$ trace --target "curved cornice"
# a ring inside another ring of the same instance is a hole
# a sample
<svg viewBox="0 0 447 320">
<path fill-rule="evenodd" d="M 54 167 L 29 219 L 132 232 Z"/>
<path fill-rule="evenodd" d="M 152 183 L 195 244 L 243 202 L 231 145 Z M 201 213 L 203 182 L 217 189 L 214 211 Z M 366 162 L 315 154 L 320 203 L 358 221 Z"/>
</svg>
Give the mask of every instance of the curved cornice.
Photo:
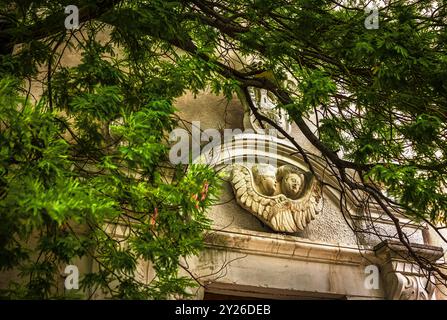
<svg viewBox="0 0 447 320">
<path fill-rule="evenodd" d="M 309 167 L 304 160 L 302 156 L 294 146 L 287 140 L 277 138 L 271 135 L 267 135 L 248 133 L 238 134 L 218 145 L 214 145 L 211 150 L 194 160 L 193 163 L 207 164 L 218 169 L 223 169 L 226 165 L 254 163 L 257 162 L 274 164 L 278 166 L 288 164 L 299 168 L 307 172 L 309 171 Z M 327 174 L 327 165 L 315 155 L 308 155 L 308 158 L 318 179 L 328 185 L 337 185 L 336 178 Z M 340 197 L 335 188 L 325 187 L 325 192 L 333 201 L 338 202 Z M 356 212 L 356 206 L 350 198 L 350 203 L 347 204 L 352 212 Z M 348 192 L 348 197 L 353 197 L 352 192 Z"/>
<path fill-rule="evenodd" d="M 202 154 L 197 158 L 193 160 L 193 163 L 198 163 L 207 164 L 217 169 L 223 169 L 228 165 L 237 164 L 235 163 L 243 164 L 259 162 L 273 164 L 278 166 L 286 164 L 298 167 L 309 172 L 309 168 L 302 156 L 292 143 L 285 139 L 280 139 L 272 135 L 251 133 L 236 134 L 222 143 L 209 144 L 207 147 L 208 152 Z M 307 157 L 312 166 L 314 172 L 318 179 L 326 184 L 322 191 L 334 204 L 338 206 L 340 201 L 340 194 L 336 187 L 339 181 L 330 173 L 328 164 L 316 155 L 308 154 Z M 351 190 L 345 190 L 347 196 L 344 204 L 349 211 L 351 217 L 355 218 L 362 219 L 363 215 L 362 209 L 352 200 L 356 197 Z M 372 207 L 369 211 L 372 218 L 379 220 L 381 223 L 392 224 L 391 218 L 383 217 L 381 210 Z M 414 227 L 419 227 L 422 225 L 411 222 L 408 218 L 400 216 L 401 223 Z"/>
</svg>

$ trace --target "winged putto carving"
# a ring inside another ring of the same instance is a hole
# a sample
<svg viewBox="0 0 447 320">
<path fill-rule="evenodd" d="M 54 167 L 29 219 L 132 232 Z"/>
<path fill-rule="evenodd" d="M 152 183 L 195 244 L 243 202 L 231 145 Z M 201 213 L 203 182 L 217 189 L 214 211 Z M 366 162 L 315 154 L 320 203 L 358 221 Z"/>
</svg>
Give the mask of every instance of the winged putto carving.
<svg viewBox="0 0 447 320">
<path fill-rule="evenodd" d="M 231 178 L 231 182 L 238 204 L 253 214 L 276 231 L 291 233 L 304 230 L 308 223 L 315 218 L 322 208 L 321 203 L 321 188 L 319 183 L 311 173 L 290 165 L 286 165 L 276 168 L 274 166 L 265 164 L 256 164 L 251 169 L 242 165 L 235 165 L 232 170 Z"/>
</svg>

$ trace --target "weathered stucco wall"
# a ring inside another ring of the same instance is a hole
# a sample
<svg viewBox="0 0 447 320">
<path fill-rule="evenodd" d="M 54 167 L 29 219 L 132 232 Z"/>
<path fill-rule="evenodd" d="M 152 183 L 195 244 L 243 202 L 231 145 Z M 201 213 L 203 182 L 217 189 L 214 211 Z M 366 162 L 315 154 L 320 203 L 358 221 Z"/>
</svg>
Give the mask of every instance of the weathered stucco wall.
<svg viewBox="0 0 447 320">
<path fill-rule="evenodd" d="M 187 121 L 184 125 L 190 130 L 190 123 L 194 121 L 200 124 L 200 130 L 212 128 L 217 129 L 239 129 L 244 130 L 243 124 L 244 108 L 236 95 L 230 102 L 223 97 L 219 97 L 209 92 L 203 92 L 195 97 L 189 93 L 177 99 L 176 104 L 179 117 Z M 374 245 L 381 241 L 379 237 L 367 235 L 357 238 L 340 211 L 337 196 L 327 194 L 324 198 L 324 209 L 304 231 L 296 233 L 296 236 L 310 240 L 356 246 L 358 241 L 362 244 Z M 241 228 L 249 230 L 271 232 L 269 228 L 248 212 L 239 206 L 234 199 L 233 191 L 228 183 L 224 183 L 224 188 L 222 192 L 220 203 L 212 209 L 209 213 L 217 228 Z M 307 150 L 315 152 L 315 148 L 305 138 L 295 125 L 293 125 L 291 134 L 300 145 Z M 394 227 L 384 217 L 382 225 L 378 219 L 377 231 L 383 234 L 384 238 L 395 235 Z M 418 230 L 416 226 L 406 228 L 408 236 L 416 243 L 423 243 L 422 230 Z"/>
<path fill-rule="evenodd" d="M 365 268 L 373 263 L 385 271 L 390 262 L 380 262 L 375 255 L 373 248 L 384 240 L 396 237 L 396 231 L 391 221 L 381 213 L 373 213 L 374 230 L 370 220 L 362 218 L 361 214 L 354 220 L 344 217 L 339 208 L 339 199 L 336 194 L 327 189 L 323 192 L 324 206 L 320 214 L 302 231 L 291 234 L 282 234 L 275 232 L 236 202 L 233 190 L 229 182 L 224 182 L 219 203 L 208 211 L 209 216 L 213 221 L 214 233 L 220 236 L 208 238 L 208 248 L 199 257 L 191 259 L 192 270 L 203 279 L 205 289 L 214 293 L 256 297 L 279 298 L 336 298 L 359 299 L 382 299 L 387 297 L 385 278 L 390 276 L 389 272 L 381 275 L 380 286 L 376 289 L 365 288 Z M 185 118 L 188 122 L 199 121 L 201 129 L 244 129 L 243 112 L 243 105 L 236 96 L 229 102 L 208 92 L 204 92 L 195 98 L 188 94 L 176 100 L 180 118 Z M 413 243 L 438 245 L 439 238 L 429 232 L 418 224 L 408 223 L 403 230 Z M 293 124 L 291 134 L 302 147 L 312 152 L 316 151 Z M 356 236 L 350 226 L 370 227 L 371 234 Z M 300 255 L 303 246 L 308 246 L 305 256 Z M 336 252 L 335 256 L 328 257 L 328 252 Z M 196 296 L 203 297 L 203 291 Z M 372 234 L 378 232 L 379 236 Z"/>
</svg>

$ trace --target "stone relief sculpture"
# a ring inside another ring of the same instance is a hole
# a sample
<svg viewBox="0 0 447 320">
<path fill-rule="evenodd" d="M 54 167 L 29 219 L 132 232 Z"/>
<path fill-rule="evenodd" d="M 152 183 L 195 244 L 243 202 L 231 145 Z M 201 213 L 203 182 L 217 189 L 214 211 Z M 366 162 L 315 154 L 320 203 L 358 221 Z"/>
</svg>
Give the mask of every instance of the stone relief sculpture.
<svg viewBox="0 0 447 320">
<path fill-rule="evenodd" d="M 286 111 L 282 109 L 277 108 L 277 103 L 276 99 L 272 93 L 264 89 L 249 87 L 248 90 L 249 94 L 249 98 L 257 108 L 259 113 L 272 120 L 276 123 L 287 132 L 290 133 L 291 131 L 291 126 L 288 120 Z M 246 108 L 244 121 L 246 127 L 252 127 L 255 131 L 262 134 L 264 130 L 259 122 L 249 108 Z M 264 123 L 264 129 L 273 129 L 268 123 Z M 278 138 L 284 138 L 284 136 L 278 132 Z"/>
<path fill-rule="evenodd" d="M 231 181 L 238 204 L 253 214 L 269 226 L 275 231 L 282 232 L 292 233 L 303 230 L 308 224 L 321 210 L 321 190 L 319 184 L 311 173 L 290 165 L 286 165 L 282 166 L 277 169 L 271 165 L 263 164 L 256 164 L 251 169 L 242 165 L 235 165 L 232 170 Z"/>
</svg>

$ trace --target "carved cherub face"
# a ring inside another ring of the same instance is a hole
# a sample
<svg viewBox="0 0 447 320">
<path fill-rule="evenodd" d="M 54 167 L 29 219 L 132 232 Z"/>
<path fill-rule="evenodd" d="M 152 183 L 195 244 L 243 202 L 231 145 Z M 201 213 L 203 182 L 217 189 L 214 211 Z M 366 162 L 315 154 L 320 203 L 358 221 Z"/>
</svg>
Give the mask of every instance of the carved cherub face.
<svg viewBox="0 0 447 320">
<path fill-rule="evenodd" d="M 302 182 L 302 176 L 295 172 L 290 172 L 285 175 L 281 182 L 281 188 L 283 193 L 288 197 L 294 199 L 298 196 L 301 190 Z"/>
<path fill-rule="evenodd" d="M 253 166 L 253 172 L 256 184 L 260 191 L 265 195 L 270 196 L 274 194 L 276 190 L 276 186 L 277 182 L 276 177 L 276 171 L 274 167 L 265 165 Z"/>
</svg>

